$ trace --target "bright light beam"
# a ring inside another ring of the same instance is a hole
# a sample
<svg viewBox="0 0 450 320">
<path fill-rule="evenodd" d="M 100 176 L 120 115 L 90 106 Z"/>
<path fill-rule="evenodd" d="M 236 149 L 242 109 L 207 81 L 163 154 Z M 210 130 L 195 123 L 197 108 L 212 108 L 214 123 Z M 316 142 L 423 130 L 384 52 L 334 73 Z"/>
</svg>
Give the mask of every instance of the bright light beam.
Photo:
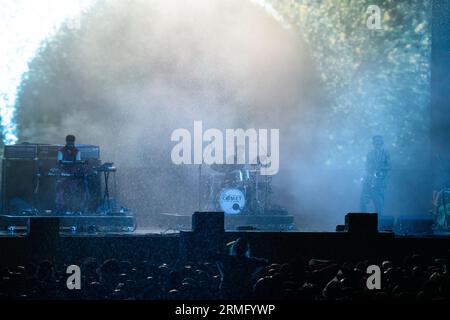
<svg viewBox="0 0 450 320">
<path fill-rule="evenodd" d="M 0 122 L 4 144 L 13 144 L 18 141 L 17 128 L 15 121 L 17 90 L 29 70 L 28 65 L 42 45 L 44 40 L 52 36 L 65 21 L 74 27 L 79 26 L 79 18 L 81 13 L 93 5 L 97 0 L 2 0 L 0 14 L 0 61 L 3 61 L 0 65 Z"/>
<path fill-rule="evenodd" d="M 62 24 L 66 22 L 68 26 L 79 27 L 79 18 L 82 12 L 93 6 L 97 0 L 1 0 L 0 21 L 0 59 L 1 63 L 0 68 L 0 123 L 4 144 L 13 144 L 18 141 L 17 126 L 15 120 L 17 91 L 23 78 L 27 76 L 29 62 L 33 59 L 40 47 L 44 45 L 44 40 L 53 36 Z M 264 8 L 268 14 L 288 29 L 289 25 L 282 17 L 270 4 L 263 0 L 249 0 Z"/>
</svg>

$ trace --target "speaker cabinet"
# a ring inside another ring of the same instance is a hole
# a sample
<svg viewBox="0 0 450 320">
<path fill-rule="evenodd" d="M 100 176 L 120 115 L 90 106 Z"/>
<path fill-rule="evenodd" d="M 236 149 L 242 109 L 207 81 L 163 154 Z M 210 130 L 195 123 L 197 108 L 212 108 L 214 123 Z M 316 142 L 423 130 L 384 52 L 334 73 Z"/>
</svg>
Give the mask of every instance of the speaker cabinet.
<svg viewBox="0 0 450 320">
<path fill-rule="evenodd" d="M 28 237 L 31 239 L 40 243 L 56 240 L 59 236 L 59 218 L 43 217 L 30 217 L 28 225 Z"/>
<path fill-rule="evenodd" d="M 378 231 L 378 213 L 348 213 L 345 217 L 345 221 L 346 231 L 350 233 L 361 234 L 376 234 Z"/>
<path fill-rule="evenodd" d="M 57 177 L 47 175 L 50 169 L 57 166 L 56 159 L 41 159 L 37 160 L 25 159 L 3 159 L 2 166 L 2 199 L 1 203 L 2 207 L 2 213 L 7 214 L 20 214 L 28 212 L 51 210 L 55 208 L 56 185 Z M 81 193 L 89 191 L 89 201 L 87 204 L 88 208 L 91 212 L 95 212 L 101 201 L 101 175 L 89 175 L 86 179 L 86 183 L 80 178 L 80 187 Z M 100 165 L 100 160 L 90 159 L 86 167 L 91 168 Z"/>
<path fill-rule="evenodd" d="M 193 232 L 198 233 L 215 235 L 213 234 L 220 234 L 224 232 L 224 212 L 195 212 L 192 217 L 192 226 Z"/>
<path fill-rule="evenodd" d="M 59 219 L 52 217 L 31 217 L 28 221 L 28 238 L 27 244 L 28 252 L 27 257 L 28 261 L 41 261 L 47 259 L 54 260 L 57 254 L 57 250 L 59 238 Z"/>
<path fill-rule="evenodd" d="M 195 212 L 192 216 L 192 232 L 180 232 L 180 242 L 179 261 L 210 261 L 216 258 L 217 253 L 222 251 L 224 247 L 224 212 Z"/>
<path fill-rule="evenodd" d="M 20 211 L 31 209 L 33 206 L 35 196 L 34 191 L 36 187 L 37 179 L 37 161 L 29 159 L 3 159 L 2 166 L 2 205 L 3 213 L 22 212 Z"/>
</svg>

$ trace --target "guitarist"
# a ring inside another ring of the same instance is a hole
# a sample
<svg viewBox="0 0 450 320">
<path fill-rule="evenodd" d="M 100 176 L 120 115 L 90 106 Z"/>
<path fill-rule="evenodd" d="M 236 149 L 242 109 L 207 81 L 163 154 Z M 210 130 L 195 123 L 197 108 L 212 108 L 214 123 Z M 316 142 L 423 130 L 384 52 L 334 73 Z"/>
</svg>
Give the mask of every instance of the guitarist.
<svg viewBox="0 0 450 320">
<path fill-rule="evenodd" d="M 367 207 L 371 200 L 377 213 L 382 216 L 384 204 L 384 197 L 387 181 L 387 175 L 391 168 L 389 153 L 383 148 L 383 139 L 381 135 L 377 135 L 372 138 L 373 149 L 367 154 L 366 161 L 366 173 L 363 180 L 361 197 L 360 202 L 360 206 L 361 212 L 367 212 Z"/>
</svg>

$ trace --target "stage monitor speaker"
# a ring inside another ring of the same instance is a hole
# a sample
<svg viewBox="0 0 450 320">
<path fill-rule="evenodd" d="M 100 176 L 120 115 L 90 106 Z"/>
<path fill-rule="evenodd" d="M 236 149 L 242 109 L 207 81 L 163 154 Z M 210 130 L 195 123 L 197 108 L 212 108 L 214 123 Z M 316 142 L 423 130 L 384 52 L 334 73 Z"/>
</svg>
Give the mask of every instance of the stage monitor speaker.
<svg viewBox="0 0 450 320">
<path fill-rule="evenodd" d="M 185 257 L 182 259 L 189 257 L 188 260 L 195 261 L 210 261 L 215 258 L 216 254 L 224 249 L 224 212 L 195 212 L 192 216 L 192 232 L 186 235 L 186 237 L 181 237 L 180 244 L 180 256 Z"/>
<path fill-rule="evenodd" d="M 43 242 L 47 242 L 55 240 L 59 237 L 59 218 L 49 217 L 30 217 L 28 225 L 28 237 L 32 239 L 32 241 Z"/>
<path fill-rule="evenodd" d="M 220 234 L 224 232 L 224 212 L 195 212 L 192 217 L 192 230 L 196 233 L 209 234 L 213 235 L 216 234 Z"/>
<path fill-rule="evenodd" d="M 28 219 L 28 234 L 27 249 L 28 247 L 27 260 L 32 261 L 53 260 L 57 254 L 59 235 L 59 219 L 54 217 L 32 217 Z"/>
<path fill-rule="evenodd" d="M 376 234 L 378 231 L 378 213 L 348 213 L 345 217 L 345 221 L 346 231 L 350 233 L 361 234 Z"/>
</svg>

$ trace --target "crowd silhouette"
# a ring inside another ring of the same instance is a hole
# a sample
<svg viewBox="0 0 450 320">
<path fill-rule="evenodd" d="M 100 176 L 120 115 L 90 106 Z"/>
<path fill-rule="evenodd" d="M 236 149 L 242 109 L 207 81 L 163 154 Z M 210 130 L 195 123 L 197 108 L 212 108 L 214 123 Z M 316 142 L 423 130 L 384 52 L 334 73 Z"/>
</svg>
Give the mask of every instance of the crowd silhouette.
<svg viewBox="0 0 450 320">
<path fill-rule="evenodd" d="M 276 263 L 251 256 L 249 243 L 241 238 L 229 244 L 227 254 L 218 255 L 216 261 L 197 263 L 190 262 L 180 265 L 154 264 L 150 261 L 143 261 L 136 263 L 112 259 L 101 262 L 91 257 L 86 257 L 81 267 L 81 290 L 69 290 L 66 283 L 68 276 L 65 265 L 58 266 L 47 260 L 36 264 L 30 263 L 22 266 L 0 267 L 0 299 L 89 299 L 142 300 L 251 299 L 329 300 L 450 300 L 450 288 L 449 261 L 448 256 L 430 259 L 420 255 L 408 255 L 395 260 L 378 261 L 382 274 L 382 288 L 378 290 L 368 290 L 366 283 L 368 275 L 366 269 L 374 261 L 340 261 L 298 258 L 288 263 Z"/>
</svg>

